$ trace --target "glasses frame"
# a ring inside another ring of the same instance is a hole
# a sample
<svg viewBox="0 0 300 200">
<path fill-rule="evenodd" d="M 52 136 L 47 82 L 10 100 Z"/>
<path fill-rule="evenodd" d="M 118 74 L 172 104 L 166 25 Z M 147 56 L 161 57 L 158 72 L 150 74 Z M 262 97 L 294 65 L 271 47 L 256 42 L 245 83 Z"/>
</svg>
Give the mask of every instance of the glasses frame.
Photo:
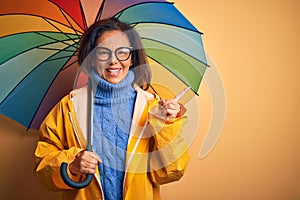
<svg viewBox="0 0 300 200">
<path fill-rule="evenodd" d="M 112 55 L 113 52 L 115 56 L 118 61 L 124 61 L 128 60 L 132 53 L 133 47 L 119 47 L 113 51 L 106 47 L 96 47 L 96 49 L 95 53 L 98 60 L 103 61 L 107 61 L 111 59 Z M 128 57 L 125 59 L 119 59 L 118 54 L 117 56 L 117 51 L 121 49 L 128 49 L 129 51 Z M 108 51 L 109 53 L 109 55 L 107 59 L 100 59 L 97 53 L 98 48 L 99 49 L 103 49 Z"/>
</svg>

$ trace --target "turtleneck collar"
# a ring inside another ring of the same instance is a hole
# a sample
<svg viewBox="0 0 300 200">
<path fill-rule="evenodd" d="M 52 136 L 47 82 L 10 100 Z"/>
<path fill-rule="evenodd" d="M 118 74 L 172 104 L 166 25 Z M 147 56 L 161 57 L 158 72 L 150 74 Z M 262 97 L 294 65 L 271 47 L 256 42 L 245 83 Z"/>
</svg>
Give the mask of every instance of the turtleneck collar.
<svg viewBox="0 0 300 200">
<path fill-rule="evenodd" d="M 98 98 L 120 98 L 128 96 L 134 92 L 132 85 L 134 78 L 134 72 L 130 70 L 129 70 L 127 75 L 124 80 L 116 84 L 113 84 L 105 80 L 96 73 L 95 70 L 91 70 L 91 77 L 94 82 L 94 85 L 97 86 L 95 92 L 95 97 Z"/>
</svg>

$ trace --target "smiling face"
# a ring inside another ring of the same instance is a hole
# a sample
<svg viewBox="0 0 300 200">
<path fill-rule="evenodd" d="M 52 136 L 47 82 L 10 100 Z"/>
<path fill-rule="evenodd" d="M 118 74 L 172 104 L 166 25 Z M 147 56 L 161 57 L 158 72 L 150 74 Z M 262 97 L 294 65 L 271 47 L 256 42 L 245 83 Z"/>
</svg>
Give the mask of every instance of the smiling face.
<svg viewBox="0 0 300 200">
<path fill-rule="evenodd" d="M 112 31 L 108 31 L 103 33 L 97 40 L 97 50 L 95 51 L 98 56 L 96 56 L 91 65 L 96 68 L 96 72 L 104 79 L 112 84 L 116 84 L 124 80 L 127 75 L 129 68 L 132 63 L 130 53 L 127 60 L 119 61 L 116 56 L 115 51 L 120 57 L 124 57 L 124 54 L 126 54 L 130 47 L 130 43 L 126 34 L 118 30 L 114 30 Z M 103 59 L 98 59 L 104 57 L 109 57 L 107 60 Z M 123 48 L 119 47 L 125 47 L 123 52 Z"/>
</svg>

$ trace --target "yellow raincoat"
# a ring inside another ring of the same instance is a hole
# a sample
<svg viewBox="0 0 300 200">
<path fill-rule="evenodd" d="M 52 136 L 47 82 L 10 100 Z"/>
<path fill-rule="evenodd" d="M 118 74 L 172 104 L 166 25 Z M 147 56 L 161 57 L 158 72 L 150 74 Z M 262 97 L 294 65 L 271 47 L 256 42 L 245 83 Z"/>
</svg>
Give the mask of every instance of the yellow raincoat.
<svg viewBox="0 0 300 200">
<path fill-rule="evenodd" d="M 187 146 L 182 136 L 181 129 L 186 118 L 182 117 L 166 123 L 161 119 L 149 113 L 152 107 L 156 105 L 158 99 L 151 94 L 135 86 L 137 94 L 133 117 L 127 149 L 126 162 L 126 170 L 124 179 L 123 200 L 153 200 L 161 199 L 159 191 L 160 185 L 179 180 L 183 175 L 189 160 L 189 156 Z M 72 91 L 68 96 L 62 99 L 49 114 L 41 126 L 39 140 L 35 151 L 36 163 L 35 173 L 38 180 L 50 190 L 62 191 L 61 199 L 76 199 L 84 200 L 103 199 L 99 173 L 94 174 L 91 184 L 85 188 L 81 189 L 73 189 L 66 185 L 63 181 L 60 174 L 60 167 L 62 162 L 70 163 L 78 153 L 86 148 L 87 129 L 86 124 L 87 102 L 86 98 L 87 92 L 87 87 Z M 71 179 L 75 181 L 83 180 L 85 176 L 72 175 L 69 171 L 68 173 Z"/>
</svg>

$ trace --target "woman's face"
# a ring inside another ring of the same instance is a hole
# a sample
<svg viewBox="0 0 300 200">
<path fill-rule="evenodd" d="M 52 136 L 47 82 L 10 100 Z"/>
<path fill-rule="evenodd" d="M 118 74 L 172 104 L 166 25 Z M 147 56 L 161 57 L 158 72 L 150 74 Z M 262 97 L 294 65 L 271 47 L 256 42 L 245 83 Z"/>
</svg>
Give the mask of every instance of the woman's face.
<svg viewBox="0 0 300 200">
<path fill-rule="evenodd" d="M 116 84 L 124 80 L 128 72 L 129 68 L 132 63 L 131 62 L 130 43 L 126 34 L 118 30 L 114 30 L 112 31 L 107 31 L 102 34 L 102 36 L 97 39 L 96 46 L 96 54 L 95 58 L 92 63 L 92 66 L 96 68 L 97 73 L 104 79 L 112 84 Z"/>
</svg>

